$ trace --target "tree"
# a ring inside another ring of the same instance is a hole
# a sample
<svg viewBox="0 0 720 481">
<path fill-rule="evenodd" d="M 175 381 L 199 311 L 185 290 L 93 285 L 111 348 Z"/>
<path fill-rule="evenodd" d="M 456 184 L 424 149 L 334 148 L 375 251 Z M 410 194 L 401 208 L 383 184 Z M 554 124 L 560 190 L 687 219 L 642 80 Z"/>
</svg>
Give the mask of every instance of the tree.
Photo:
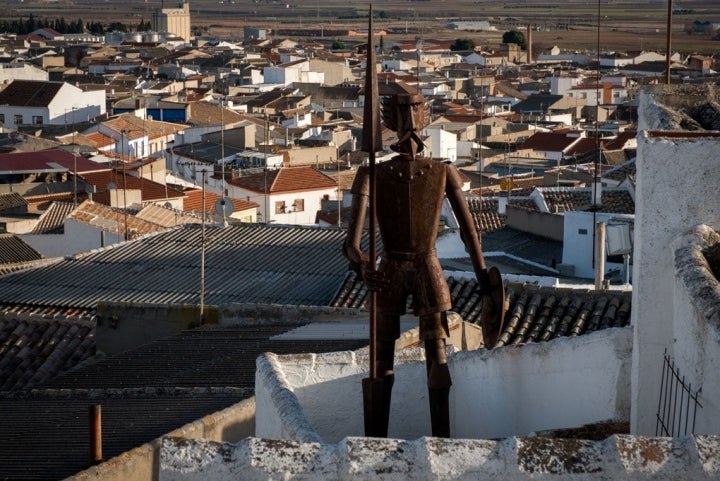
<svg viewBox="0 0 720 481">
<path fill-rule="evenodd" d="M 341 41 L 337 40 L 333 41 L 333 42 L 331 46 L 331 50 L 344 50 L 345 48 L 345 44 Z"/>
<path fill-rule="evenodd" d="M 513 31 L 508 31 L 503 34 L 502 39 L 502 43 L 514 43 L 520 46 L 521 49 L 526 49 L 527 45 L 525 36 L 522 32 L 515 30 L 511 30 Z"/>
<path fill-rule="evenodd" d="M 467 51 L 474 50 L 475 46 L 474 40 L 466 38 L 457 38 L 454 42 L 450 47 L 450 51 Z"/>
</svg>

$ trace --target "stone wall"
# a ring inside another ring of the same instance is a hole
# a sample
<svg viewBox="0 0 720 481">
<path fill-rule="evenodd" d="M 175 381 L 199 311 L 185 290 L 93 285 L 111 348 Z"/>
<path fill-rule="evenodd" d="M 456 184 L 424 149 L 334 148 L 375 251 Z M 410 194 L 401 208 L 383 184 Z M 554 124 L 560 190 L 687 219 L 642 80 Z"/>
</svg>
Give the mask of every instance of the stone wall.
<svg viewBox="0 0 720 481">
<path fill-rule="evenodd" d="M 305 443 L 295 441 L 249 438 L 235 445 L 182 439 L 166 439 L 163 445 L 160 466 L 160 481 L 226 481 L 232 479 L 251 481 L 285 480 L 342 481 L 440 480 L 469 481 L 496 479 L 507 481 L 565 481 L 590 480 L 636 481 L 652 479 L 658 481 L 700 481 L 720 479 L 720 439 L 716 436 L 698 436 L 679 439 L 638 437 L 619 435 L 600 441 L 553 439 L 539 437 L 509 438 L 500 441 L 482 440 L 446 440 L 435 438 L 422 438 L 412 441 L 371 438 L 347 438 L 335 444 Z"/>
</svg>

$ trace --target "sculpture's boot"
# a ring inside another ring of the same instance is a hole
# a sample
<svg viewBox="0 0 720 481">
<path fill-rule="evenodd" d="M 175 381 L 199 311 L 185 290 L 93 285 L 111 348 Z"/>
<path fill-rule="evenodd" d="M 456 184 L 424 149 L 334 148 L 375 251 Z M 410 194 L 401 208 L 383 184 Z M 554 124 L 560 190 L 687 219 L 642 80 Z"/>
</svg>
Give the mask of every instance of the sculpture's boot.
<svg viewBox="0 0 720 481">
<path fill-rule="evenodd" d="M 394 382 L 394 375 L 391 371 L 383 376 L 373 379 L 367 378 L 363 379 L 363 396 L 365 431 L 365 435 L 369 437 L 387 437 L 388 431 L 392 389 Z"/>
<path fill-rule="evenodd" d="M 431 421 L 432 435 L 436 437 L 450 437 L 449 398 L 450 388 L 452 384 L 448 366 L 445 362 L 444 364 L 432 363 L 428 377 L 428 387 Z"/>
</svg>

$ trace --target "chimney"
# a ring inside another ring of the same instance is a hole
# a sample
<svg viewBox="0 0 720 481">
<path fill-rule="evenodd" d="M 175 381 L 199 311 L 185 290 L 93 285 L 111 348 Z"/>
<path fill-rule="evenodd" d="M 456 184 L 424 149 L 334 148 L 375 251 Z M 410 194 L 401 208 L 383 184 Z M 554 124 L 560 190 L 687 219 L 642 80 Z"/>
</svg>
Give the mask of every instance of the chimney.
<svg viewBox="0 0 720 481">
<path fill-rule="evenodd" d="M 532 25 L 528 23 L 527 32 L 527 63 L 532 63 L 533 60 L 532 55 Z"/>
<path fill-rule="evenodd" d="M 89 464 L 92 466 L 96 465 L 102 462 L 103 458 L 102 453 L 102 429 L 101 408 L 101 404 L 89 405 Z"/>
</svg>

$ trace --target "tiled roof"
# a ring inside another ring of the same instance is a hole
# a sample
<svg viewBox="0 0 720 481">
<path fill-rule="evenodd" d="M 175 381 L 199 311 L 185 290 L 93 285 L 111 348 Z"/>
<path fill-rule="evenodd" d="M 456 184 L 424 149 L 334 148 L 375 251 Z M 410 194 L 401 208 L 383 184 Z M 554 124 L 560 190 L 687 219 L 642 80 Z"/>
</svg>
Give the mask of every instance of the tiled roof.
<svg viewBox="0 0 720 481">
<path fill-rule="evenodd" d="M 37 260 L 42 258 L 42 255 L 33 248 L 24 242 L 14 234 L 8 233 L 2 233 L 0 236 L 0 264 L 9 264 L 20 263 Z"/>
<path fill-rule="evenodd" d="M 186 197 L 184 201 L 183 208 L 184 212 L 190 212 L 201 213 L 203 204 L 202 197 L 202 189 L 190 189 L 185 191 Z M 229 198 L 233 206 L 233 212 L 239 212 L 258 208 L 259 204 L 255 202 L 243 199 Z M 215 214 L 216 211 L 215 206 L 216 202 L 222 198 L 220 195 L 205 191 L 205 205 L 206 213 Z"/>
<path fill-rule="evenodd" d="M 242 188 L 256 192 L 265 192 L 275 194 L 308 191 L 313 190 L 335 188 L 337 185 L 335 180 L 312 167 L 304 166 L 297 167 L 286 167 L 276 170 L 270 170 L 263 173 L 249 175 L 236 178 L 228 181 L 229 183 Z"/>
<path fill-rule="evenodd" d="M 53 264 L 0 277 L 0 304 L 22 304 L 40 306 L 69 306 L 93 309 L 100 300 L 130 302 L 198 304 L 199 298 L 198 289 L 201 231 L 198 225 L 189 225 L 84 254 Z M 341 250 L 345 237 L 344 231 L 329 228 L 273 226 L 247 223 L 225 227 L 206 226 L 205 271 L 205 300 L 206 304 L 249 303 L 266 303 L 321 306 L 329 304 L 345 277 L 348 263 Z"/>
<path fill-rule="evenodd" d="M 572 156 L 581 157 L 597 151 L 597 143 L 596 139 L 585 137 L 579 140 L 578 142 L 573 145 L 565 152 L 567 156 Z"/>
<path fill-rule="evenodd" d="M 617 166 L 611 170 L 606 173 L 602 176 L 619 182 L 623 182 L 627 177 L 634 178 L 636 174 L 636 162 L 634 158 L 626 162 Z"/>
<path fill-rule="evenodd" d="M 174 134 L 184 129 L 185 125 L 146 119 L 143 119 L 132 114 L 126 113 L 103 122 L 103 124 L 119 133 L 124 131 L 124 136 L 128 139 L 137 139 L 146 136 L 151 139 Z"/>
<path fill-rule="evenodd" d="M 95 354 L 95 331 L 94 322 L 70 320 L 47 320 L 34 316 L 22 320 L 14 317 L 0 316 L 0 391 L 7 391 L 31 388 L 51 379 L 60 373 L 74 367 Z"/>
<path fill-rule="evenodd" d="M 503 228 L 505 226 L 506 216 L 498 214 L 498 200 L 485 198 L 466 198 L 477 230 L 481 233 L 489 232 Z"/>
<path fill-rule="evenodd" d="M 622 327 L 628 325 L 630 313 L 630 294 L 617 291 L 598 291 L 546 288 L 522 284 L 510 284 L 505 287 L 508 306 L 505 318 L 505 325 L 498 342 L 498 346 L 528 342 L 540 342 L 563 336 L 575 336 L 609 327 Z M 451 310 L 459 314 L 465 321 L 478 324 L 481 320 L 482 301 L 477 282 L 473 279 L 447 277 L 453 303 Z M 335 307 L 349 307 L 358 308 L 365 307 L 367 291 L 361 278 L 355 272 L 349 272 L 345 282 L 331 305 Z M 408 300 L 409 307 L 412 300 Z"/>
<path fill-rule="evenodd" d="M 633 130 L 627 130 L 618 133 L 616 137 L 606 142 L 605 148 L 609 150 L 616 150 L 625 149 L 627 142 L 637 137 L 637 132 Z"/>
<path fill-rule="evenodd" d="M 281 340 L 272 338 L 296 326 L 255 326 L 197 329 L 159 340 L 72 371 L 33 391 L 0 395 L 0 431 L 5 439 L 17 440 L 0 450 L 0 478 L 11 480 L 31 479 L 40 481 L 62 479 L 87 467 L 87 414 L 89 404 L 102 404 L 103 436 L 103 456 L 108 459 L 161 436 L 190 422 L 228 407 L 254 394 L 256 356 L 264 352 L 281 354 L 319 352 L 356 349 L 366 344 L 367 340 Z"/>
<path fill-rule="evenodd" d="M 562 212 L 580 210 L 588 210 L 592 205 L 592 193 L 591 189 L 585 188 L 580 189 L 541 190 L 546 203 L 550 212 Z M 601 205 L 598 211 L 601 212 L 623 214 L 634 214 L 635 209 L 635 205 L 631 195 L 626 189 L 603 189 L 601 197 Z"/>
<path fill-rule="evenodd" d="M 148 204 L 139 212 L 135 216 L 136 218 L 144 220 L 154 224 L 169 228 L 188 223 L 193 223 L 197 224 L 202 222 L 201 218 L 196 216 L 188 215 L 181 211 L 174 209 L 164 207 L 154 204 Z"/>
<path fill-rule="evenodd" d="M 27 208 L 28 203 L 23 196 L 16 192 L 10 192 L 6 193 L 0 194 L 0 212 L 11 209 L 15 209 L 19 207 L 23 207 Z"/>
<path fill-rule="evenodd" d="M 195 102 L 188 105 L 188 118 L 187 122 L 194 125 L 220 125 L 221 123 L 228 125 L 240 122 L 244 120 L 245 116 L 236 112 L 231 109 L 222 107 L 222 111 L 220 105 L 207 102 Z"/>
<path fill-rule="evenodd" d="M 572 337 L 611 327 L 623 327 L 628 325 L 630 316 L 631 298 L 630 293 L 611 291 L 584 291 L 509 285 L 506 292 L 506 297 L 509 301 L 509 307 L 505 319 L 505 327 L 498 340 L 497 347 L 530 342 L 541 342 L 564 336 Z"/>
<path fill-rule="evenodd" d="M 96 148 L 100 148 L 107 147 L 116 143 L 116 142 L 113 138 L 99 132 L 93 132 L 85 135 L 85 137 L 93 143 Z"/>
<path fill-rule="evenodd" d="M 40 217 L 37 223 L 31 232 L 31 234 L 62 234 L 64 231 L 64 223 L 65 219 L 75 207 L 74 204 L 66 202 L 53 202 L 45 212 Z"/>
<path fill-rule="evenodd" d="M 106 232 L 112 232 L 122 236 L 127 232 L 127 239 L 132 239 L 147 234 L 166 229 L 163 226 L 138 218 L 119 209 L 115 209 L 102 204 L 99 204 L 88 200 L 79 205 L 68 217 L 77 222 L 95 227 Z"/>
<path fill-rule="evenodd" d="M 26 107 L 47 107 L 57 95 L 63 84 L 62 82 L 51 82 L 28 80 L 15 80 L 0 92 L 0 105 L 4 105 Z"/>
</svg>

